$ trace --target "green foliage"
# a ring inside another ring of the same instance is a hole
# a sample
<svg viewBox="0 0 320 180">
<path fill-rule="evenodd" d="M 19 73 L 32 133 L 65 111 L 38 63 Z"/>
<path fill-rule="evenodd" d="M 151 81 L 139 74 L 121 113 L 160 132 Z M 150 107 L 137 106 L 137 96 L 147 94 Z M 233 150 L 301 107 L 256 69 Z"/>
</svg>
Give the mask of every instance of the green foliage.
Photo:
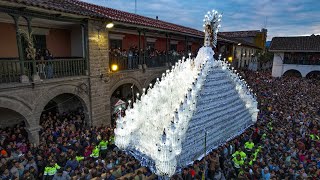
<svg viewBox="0 0 320 180">
<path fill-rule="evenodd" d="M 266 51 L 268 52 L 264 52 L 266 53 L 260 55 L 259 58 L 259 62 L 262 63 L 266 63 L 273 60 L 273 58 L 274 54 L 270 52 Z"/>
</svg>

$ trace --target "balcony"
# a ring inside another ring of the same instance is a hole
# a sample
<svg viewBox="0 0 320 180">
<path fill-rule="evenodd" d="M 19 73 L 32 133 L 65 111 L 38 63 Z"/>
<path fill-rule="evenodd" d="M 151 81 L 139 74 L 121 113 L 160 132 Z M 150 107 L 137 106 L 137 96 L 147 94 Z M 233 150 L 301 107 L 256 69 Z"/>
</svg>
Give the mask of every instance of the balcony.
<svg viewBox="0 0 320 180">
<path fill-rule="evenodd" d="M 124 70 L 137 69 L 142 68 L 143 63 L 144 64 L 149 68 L 166 67 L 164 66 L 174 65 L 180 59 L 182 59 L 182 55 L 175 54 L 175 55 L 170 54 L 166 55 L 167 54 L 161 54 L 153 56 L 145 56 L 142 54 L 139 58 L 139 55 L 134 55 L 130 57 L 126 55 L 117 55 L 113 53 L 109 53 L 110 67 L 110 69 L 112 65 L 116 65 L 118 66 L 118 70 Z"/>
<path fill-rule="evenodd" d="M 297 59 L 291 59 L 285 58 L 283 62 L 283 64 L 290 64 L 305 65 L 320 65 L 320 60 L 313 60 Z"/>
<path fill-rule="evenodd" d="M 56 78 L 85 75 L 87 73 L 85 72 L 86 66 L 86 62 L 84 58 L 65 58 L 61 59 L 46 60 L 40 61 L 41 60 L 32 61 L 25 61 L 21 63 L 19 60 L 0 60 L 0 83 L 5 83 L 20 82 L 21 80 L 20 78 L 23 74 L 28 77 L 29 80 L 32 80 L 33 75 L 38 75 L 41 80 Z"/>
<path fill-rule="evenodd" d="M 86 70 L 87 70 L 85 34 L 83 23 L 81 21 L 73 20 L 65 20 L 67 21 L 60 20 L 44 19 L 40 17 L 27 18 L 22 15 L 16 14 L 13 16 L 0 12 L 0 39 L 4 39 L 0 43 L 0 84 L 7 83 L 20 82 L 25 83 L 37 80 L 43 80 L 86 75 Z"/>
</svg>

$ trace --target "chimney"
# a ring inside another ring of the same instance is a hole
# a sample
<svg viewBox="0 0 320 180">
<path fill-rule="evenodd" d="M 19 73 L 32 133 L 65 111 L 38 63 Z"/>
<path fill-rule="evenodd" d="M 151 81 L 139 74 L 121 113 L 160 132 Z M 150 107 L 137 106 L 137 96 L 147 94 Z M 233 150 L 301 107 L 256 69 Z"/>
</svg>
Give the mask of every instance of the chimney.
<svg viewBox="0 0 320 180">
<path fill-rule="evenodd" d="M 156 16 L 156 20 L 158 20 L 158 16 Z"/>
</svg>

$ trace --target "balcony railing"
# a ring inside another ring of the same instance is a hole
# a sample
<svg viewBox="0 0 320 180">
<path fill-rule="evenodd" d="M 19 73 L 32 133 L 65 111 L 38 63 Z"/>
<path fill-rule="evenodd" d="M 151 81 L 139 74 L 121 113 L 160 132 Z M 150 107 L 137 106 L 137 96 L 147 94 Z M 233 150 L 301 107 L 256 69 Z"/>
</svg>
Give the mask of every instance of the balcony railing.
<svg viewBox="0 0 320 180">
<path fill-rule="evenodd" d="M 26 75 L 31 81 L 33 73 L 39 75 L 40 79 L 46 79 L 59 78 L 73 76 L 78 76 L 85 75 L 86 64 L 85 63 L 85 59 L 81 58 L 74 58 L 72 59 L 64 59 L 44 60 L 42 61 L 38 60 L 34 61 L 30 60 L 21 62 L 18 60 L 0 60 L 0 83 L 20 82 L 20 75 Z"/>
<path fill-rule="evenodd" d="M 113 64 L 119 65 L 118 66 L 118 70 L 125 70 L 134 69 L 138 69 L 138 65 L 140 65 L 144 64 L 143 61 L 147 66 L 148 68 L 163 67 L 170 63 L 173 65 L 180 59 L 183 57 L 179 55 L 168 55 L 168 61 L 166 55 L 148 56 L 146 56 L 145 60 L 143 60 L 143 56 L 142 55 L 139 59 L 139 56 L 134 56 L 130 57 L 118 55 L 115 55 L 111 53 L 109 54 L 110 64 L 110 69 Z"/>
<path fill-rule="evenodd" d="M 285 58 L 283 62 L 285 64 L 290 64 L 305 65 L 320 65 L 320 60 L 305 60 L 289 59 Z"/>
</svg>

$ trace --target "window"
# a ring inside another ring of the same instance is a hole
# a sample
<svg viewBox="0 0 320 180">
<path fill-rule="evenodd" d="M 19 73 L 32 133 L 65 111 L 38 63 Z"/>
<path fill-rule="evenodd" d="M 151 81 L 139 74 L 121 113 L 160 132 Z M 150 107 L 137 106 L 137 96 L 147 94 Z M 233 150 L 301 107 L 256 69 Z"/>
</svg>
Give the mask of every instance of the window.
<svg viewBox="0 0 320 180">
<path fill-rule="evenodd" d="M 122 40 L 111 39 L 110 42 L 110 49 L 119 49 L 117 48 L 122 49 Z"/>
</svg>

